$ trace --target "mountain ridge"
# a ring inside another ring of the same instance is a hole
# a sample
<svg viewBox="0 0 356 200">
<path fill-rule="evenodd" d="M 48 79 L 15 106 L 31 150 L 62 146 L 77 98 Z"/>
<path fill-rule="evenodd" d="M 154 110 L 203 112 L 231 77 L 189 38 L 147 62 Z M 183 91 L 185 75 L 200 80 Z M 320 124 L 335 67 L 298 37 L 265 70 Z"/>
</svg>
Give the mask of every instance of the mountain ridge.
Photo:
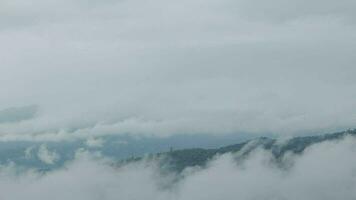
<svg viewBox="0 0 356 200">
<path fill-rule="evenodd" d="M 177 150 L 173 150 L 166 152 L 158 153 L 154 155 L 149 155 L 148 159 L 156 159 L 160 160 L 161 165 L 168 166 L 169 169 L 177 172 L 181 172 L 188 167 L 193 167 L 198 166 L 203 167 L 212 159 L 216 156 L 227 153 L 240 153 L 244 157 L 257 148 L 261 148 L 265 150 L 271 151 L 272 155 L 278 160 L 282 158 L 285 153 L 290 152 L 296 154 L 300 154 L 307 148 L 313 145 L 326 141 L 334 141 L 345 137 L 346 136 L 351 136 L 356 137 L 356 129 L 348 129 L 350 130 L 339 132 L 319 135 L 309 136 L 295 137 L 288 140 L 281 144 L 278 139 L 274 139 L 266 137 L 261 137 L 243 142 L 216 148 L 207 149 L 201 148 L 194 148 Z M 135 161 L 140 161 L 146 157 L 138 157 L 136 158 L 132 158 L 125 160 L 125 163 Z"/>
</svg>

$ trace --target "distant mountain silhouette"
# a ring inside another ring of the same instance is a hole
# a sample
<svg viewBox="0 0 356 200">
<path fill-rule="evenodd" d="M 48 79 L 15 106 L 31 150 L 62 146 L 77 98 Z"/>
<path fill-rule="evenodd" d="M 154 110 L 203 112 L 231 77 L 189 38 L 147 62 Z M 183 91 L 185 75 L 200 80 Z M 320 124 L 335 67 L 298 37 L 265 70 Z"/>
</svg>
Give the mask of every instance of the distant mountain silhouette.
<svg viewBox="0 0 356 200">
<path fill-rule="evenodd" d="M 227 153 L 239 153 L 241 158 L 248 155 L 252 151 L 258 148 L 260 148 L 271 151 L 277 160 L 281 158 L 287 152 L 298 154 L 302 153 L 307 147 L 322 142 L 335 140 L 343 138 L 348 135 L 351 136 L 356 136 L 356 129 L 336 133 L 314 136 L 296 137 L 288 140 L 282 143 L 275 139 L 263 137 L 236 144 L 214 149 L 209 149 L 197 148 L 178 150 L 173 150 L 149 156 L 149 159 L 156 159 L 160 161 L 161 165 L 174 171 L 179 172 L 188 167 L 199 166 L 204 167 L 207 163 L 210 160 L 216 156 Z M 125 161 L 126 162 L 139 161 L 143 158 L 132 158 Z"/>
</svg>

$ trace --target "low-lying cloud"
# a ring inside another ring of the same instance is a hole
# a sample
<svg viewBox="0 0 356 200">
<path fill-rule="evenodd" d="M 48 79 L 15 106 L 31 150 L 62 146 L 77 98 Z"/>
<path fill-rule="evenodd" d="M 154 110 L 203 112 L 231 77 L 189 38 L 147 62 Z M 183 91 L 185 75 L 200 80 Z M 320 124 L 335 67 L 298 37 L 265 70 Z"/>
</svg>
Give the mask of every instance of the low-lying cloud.
<svg viewBox="0 0 356 200">
<path fill-rule="evenodd" d="M 18 199 L 48 199 L 103 200 L 118 199 L 131 200 L 135 199 L 194 200 L 238 199 L 245 200 L 261 199 L 270 200 L 282 199 L 287 200 L 332 200 L 336 199 L 351 200 L 356 199 L 356 161 L 353 156 L 356 152 L 356 140 L 350 137 L 336 142 L 324 142 L 307 148 L 302 155 L 289 154 L 282 159 L 283 165 L 276 163 L 270 152 L 259 150 L 252 153 L 246 160 L 237 162 L 232 154 L 222 155 L 211 161 L 206 169 L 192 168 L 185 171 L 180 179 L 176 180 L 173 174 L 160 173 L 159 169 L 155 163 L 145 162 L 132 163 L 118 168 L 112 166 L 109 160 L 105 159 L 91 158 L 88 153 L 83 152 L 77 155 L 76 161 L 68 164 L 65 168 L 42 175 L 30 172 L 17 175 L 11 172 L 14 166 L 1 169 L 0 197 L 7 200 Z"/>
<path fill-rule="evenodd" d="M 39 160 L 47 164 L 51 165 L 55 164 L 55 162 L 61 157 L 57 153 L 53 151 L 53 152 L 49 150 L 47 146 L 44 144 L 43 144 L 39 147 L 38 151 L 37 156 Z"/>
</svg>

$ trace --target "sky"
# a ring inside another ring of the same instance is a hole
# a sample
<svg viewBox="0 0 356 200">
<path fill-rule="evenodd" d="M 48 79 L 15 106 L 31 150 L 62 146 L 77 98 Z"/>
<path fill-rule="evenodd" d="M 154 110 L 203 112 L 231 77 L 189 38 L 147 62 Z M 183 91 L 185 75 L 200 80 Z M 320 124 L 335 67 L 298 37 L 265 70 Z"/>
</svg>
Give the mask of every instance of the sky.
<svg viewBox="0 0 356 200">
<path fill-rule="evenodd" d="M 113 134 L 130 134 L 136 136 L 165 137 L 180 134 L 197 134 L 216 135 L 248 133 L 252 135 L 257 134 L 271 133 L 281 137 L 308 133 L 336 131 L 355 127 L 356 117 L 356 72 L 354 51 L 356 53 L 356 2 L 352 0 L 333 1 L 329 0 L 273 0 L 266 2 L 251 0 L 122 0 L 118 1 L 110 0 L 99 1 L 85 0 L 35 0 L 30 2 L 21 0 L 1 0 L 0 8 L 0 141 L 19 140 L 58 141 L 82 138 L 90 138 Z"/>
</svg>

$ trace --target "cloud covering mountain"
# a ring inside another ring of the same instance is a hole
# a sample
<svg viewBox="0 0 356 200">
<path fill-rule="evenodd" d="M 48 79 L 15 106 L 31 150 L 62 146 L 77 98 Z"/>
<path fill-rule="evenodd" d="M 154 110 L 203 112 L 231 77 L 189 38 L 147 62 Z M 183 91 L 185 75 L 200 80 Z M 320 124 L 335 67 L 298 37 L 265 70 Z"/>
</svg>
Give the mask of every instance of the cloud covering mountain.
<svg viewBox="0 0 356 200">
<path fill-rule="evenodd" d="M 177 179 L 176 174 L 163 172 L 158 167 L 156 162 L 143 161 L 132 163 L 118 167 L 114 167 L 109 159 L 95 156 L 91 156 L 89 152 L 78 150 L 75 161 L 69 163 L 63 168 L 43 174 L 30 171 L 19 173 L 14 165 L 3 166 L 0 171 L 0 197 L 7 200 L 18 199 L 61 199 L 65 198 L 70 200 L 123 199 L 138 199 L 193 200 L 238 199 L 245 200 L 260 199 L 273 200 L 277 199 L 292 200 L 304 199 L 309 200 L 332 200 L 338 198 L 349 200 L 355 199 L 356 179 L 355 175 L 356 163 L 353 157 L 356 152 L 356 142 L 354 137 L 348 137 L 339 140 L 322 142 L 307 148 L 302 155 L 286 154 L 283 159 L 284 166 L 277 163 L 270 152 L 260 149 L 254 150 L 245 160 L 236 160 L 234 154 L 225 154 L 217 157 L 210 162 L 206 168 L 192 168 L 186 169 L 182 176 Z"/>
<path fill-rule="evenodd" d="M 246 0 L 104 0 L 100 1 L 88 0 L 0 0 L 0 200 L 34 200 L 55 199 L 82 200 L 218 200 L 317 200 L 356 200 L 356 147 L 355 130 L 320 136 L 288 139 L 292 137 L 355 128 L 356 116 L 356 0 L 272 0 L 268 1 Z M 242 140 L 247 142 L 221 147 Z M 268 137 L 247 141 L 262 135 Z M 199 146 L 205 149 L 185 149 Z"/>
</svg>

